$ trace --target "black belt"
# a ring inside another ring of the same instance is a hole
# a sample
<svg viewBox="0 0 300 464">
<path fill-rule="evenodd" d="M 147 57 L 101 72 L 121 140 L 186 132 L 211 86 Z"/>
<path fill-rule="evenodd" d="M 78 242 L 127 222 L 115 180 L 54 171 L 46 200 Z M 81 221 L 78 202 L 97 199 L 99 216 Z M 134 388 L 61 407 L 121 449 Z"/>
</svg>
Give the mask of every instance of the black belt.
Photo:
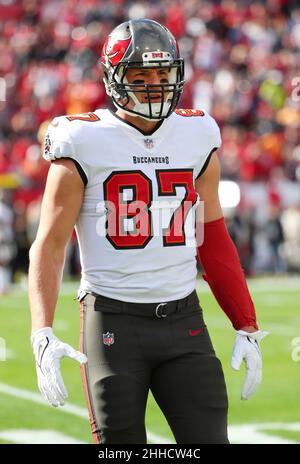
<svg viewBox="0 0 300 464">
<path fill-rule="evenodd" d="M 184 298 L 168 302 L 148 303 L 130 303 L 112 299 L 104 296 L 93 293 L 89 294 L 95 298 L 94 303 L 94 309 L 98 311 L 116 313 L 121 313 L 133 315 L 163 318 L 171 314 L 194 308 L 194 311 L 199 309 L 199 301 L 195 289 L 191 294 Z"/>
</svg>

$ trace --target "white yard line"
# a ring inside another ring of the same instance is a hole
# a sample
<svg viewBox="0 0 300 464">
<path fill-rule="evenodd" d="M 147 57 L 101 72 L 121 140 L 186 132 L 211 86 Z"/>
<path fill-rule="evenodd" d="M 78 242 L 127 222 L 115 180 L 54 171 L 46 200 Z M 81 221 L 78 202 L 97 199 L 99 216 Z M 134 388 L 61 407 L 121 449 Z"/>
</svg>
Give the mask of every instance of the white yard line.
<svg viewBox="0 0 300 464">
<path fill-rule="evenodd" d="M 52 430 L 42 430 L 20 429 L 10 429 L 6 430 L 0 430 L 0 438 L 1 440 L 19 444 L 85 444 L 85 442 L 78 440 L 59 432 Z"/>
<path fill-rule="evenodd" d="M 252 424 L 246 424 L 234 425 L 229 427 L 229 439 L 232 443 L 247 444 L 299 444 L 299 442 L 292 440 L 278 437 L 274 432 L 274 435 L 268 434 L 263 431 L 268 430 L 272 430 L 276 431 L 278 430 L 295 431 L 300 432 L 300 423 L 256 423 Z"/>
<path fill-rule="evenodd" d="M 231 443 L 254 444 L 260 443 L 271 444 L 295 444 L 300 442 L 292 440 L 281 438 L 276 435 L 276 430 L 283 430 L 300 432 L 300 423 L 258 423 L 256 424 L 242 424 L 229 426 L 229 438 Z M 22 443 L 84 443 L 55 431 L 37 431 L 23 429 L 15 430 L 0 430 L 0 439 Z M 0 382 L 0 393 L 30 401 L 47 407 L 51 407 L 47 402 L 43 400 L 40 394 L 5 384 Z M 58 408 L 57 411 L 68 413 L 84 419 L 88 419 L 88 414 L 86 409 L 72 404 L 67 404 L 62 408 Z M 150 442 L 154 444 L 171 444 L 175 442 L 163 436 L 158 435 L 150 431 L 147 431 L 147 436 Z M 267 434 L 263 430 L 275 430 L 274 435 Z"/>
<path fill-rule="evenodd" d="M 0 393 L 6 394 L 17 398 L 27 400 L 48 407 L 53 408 L 44 400 L 40 394 L 26 390 L 16 387 L 11 386 L 6 384 L 0 383 Z M 63 408 L 56 408 L 63 412 L 68 413 L 80 417 L 84 419 L 88 419 L 88 413 L 87 409 L 74 405 L 70 404 L 66 404 Z"/>
<path fill-rule="evenodd" d="M 147 438 L 151 443 L 152 444 L 174 444 L 175 442 L 163 436 L 160 436 L 156 434 L 151 432 L 152 431 L 147 430 Z"/>
</svg>

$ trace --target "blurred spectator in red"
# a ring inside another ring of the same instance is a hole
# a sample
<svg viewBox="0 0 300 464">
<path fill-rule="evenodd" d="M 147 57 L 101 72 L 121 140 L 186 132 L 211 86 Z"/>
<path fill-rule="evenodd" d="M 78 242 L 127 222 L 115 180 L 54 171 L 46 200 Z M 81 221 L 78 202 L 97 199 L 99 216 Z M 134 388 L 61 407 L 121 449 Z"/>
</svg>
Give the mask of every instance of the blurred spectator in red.
<svg viewBox="0 0 300 464">
<path fill-rule="evenodd" d="M 129 18 L 148 17 L 164 23 L 178 39 L 181 53 L 185 60 L 186 82 L 180 105 L 184 107 L 198 107 L 206 109 L 216 118 L 222 130 L 223 144 L 219 151 L 222 164 L 224 177 L 243 182 L 268 182 L 279 169 L 284 179 L 300 183 L 300 66 L 299 62 L 300 44 L 300 8 L 298 0 L 256 0 L 252 2 L 245 0 L 151 0 L 86 0 L 82 3 L 75 0 L 0 0 L 0 77 L 5 84 L 5 98 L 0 99 L 0 178 L 3 173 L 16 175 L 12 181 L 20 186 L 14 191 L 13 202 L 24 202 L 25 211 L 41 199 L 48 167 L 40 158 L 38 144 L 42 142 L 45 125 L 57 115 L 87 112 L 111 104 L 107 100 L 98 61 L 104 38 L 119 23 Z"/>
</svg>

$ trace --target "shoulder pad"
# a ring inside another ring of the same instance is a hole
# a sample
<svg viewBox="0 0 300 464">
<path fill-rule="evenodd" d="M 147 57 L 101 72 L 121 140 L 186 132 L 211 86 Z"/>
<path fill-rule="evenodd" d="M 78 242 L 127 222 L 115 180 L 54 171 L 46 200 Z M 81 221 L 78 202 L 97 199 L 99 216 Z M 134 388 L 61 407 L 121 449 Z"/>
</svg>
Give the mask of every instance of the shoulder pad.
<svg viewBox="0 0 300 464">
<path fill-rule="evenodd" d="M 55 117 L 50 123 L 46 132 L 44 140 L 43 156 L 45 160 L 51 161 L 55 159 L 68 156 L 72 156 L 73 152 L 73 148 L 71 138 L 70 138 L 66 123 L 64 119 L 64 115 L 59 117 Z"/>
</svg>

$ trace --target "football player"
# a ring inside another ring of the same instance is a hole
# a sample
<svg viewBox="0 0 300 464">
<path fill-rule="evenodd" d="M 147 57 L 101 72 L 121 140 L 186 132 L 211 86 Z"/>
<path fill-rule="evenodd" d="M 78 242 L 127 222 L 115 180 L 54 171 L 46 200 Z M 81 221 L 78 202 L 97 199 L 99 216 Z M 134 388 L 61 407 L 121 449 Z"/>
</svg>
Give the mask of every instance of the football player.
<svg viewBox="0 0 300 464">
<path fill-rule="evenodd" d="M 227 395 L 222 367 L 213 348 L 196 292 L 197 257 L 201 261 L 205 279 L 236 331 L 231 367 L 238 370 L 243 360 L 246 364 L 246 376 L 241 399 L 248 399 L 261 383 L 262 369 L 260 340 L 267 334 L 258 328 L 255 312 L 236 250 L 227 231 L 218 196 L 220 165 L 216 151 L 222 142 L 217 122 L 206 111 L 177 109 L 184 82 L 184 65 L 175 39 L 165 27 L 152 20 L 138 19 L 125 22 L 113 30 L 104 44 L 101 56 L 106 90 L 117 110 L 98 109 L 88 114 L 56 117 L 49 126 L 45 140 L 44 157 L 51 162 L 43 200 L 40 223 L 36 239 L 30 251 L 29 293 L 32 319 L 31 340 L 36 360 L 38 383 L 41 393 L 54 406 L 63 406 L 67 393 L 60 371 L 60 359 L 66 355 L 81 363 L 83 381 L 95 443 L 146 443 L 145 412 L 148 393 L 150 389 L 169 424 L 177 443 L 228 443 L 227 426 Z M 81 308 L 80 352 L 54 336 L 52 328 L 64 263 L 65 250 L 75 224 L 80 250 L 82 276 L 78 297 Z M 195 223 L 199 200 L 204 202 L 204 240 L 200 246 Z"/>
</svg>

